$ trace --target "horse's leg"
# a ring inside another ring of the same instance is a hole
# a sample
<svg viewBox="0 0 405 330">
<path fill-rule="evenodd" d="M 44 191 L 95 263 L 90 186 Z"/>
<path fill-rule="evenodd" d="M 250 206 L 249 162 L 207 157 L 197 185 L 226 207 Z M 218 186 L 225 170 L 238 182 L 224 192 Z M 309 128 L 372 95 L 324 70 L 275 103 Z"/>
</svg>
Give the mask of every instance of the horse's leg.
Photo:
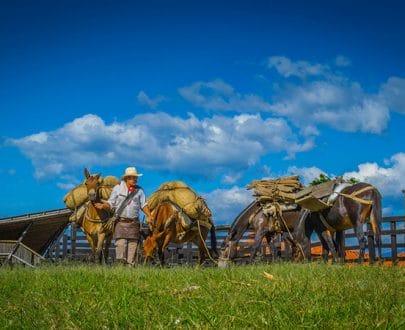
<svg viewBox="0 0 405 330">
<path fill-rule="evenodd" d="M 340 231 L 336 231 L 335 243 L 335 247 L 337 251 L 337 255 L 340 263 L 344 264 L 345 260 L 345 254 L 346 256 L 345 250 L 344 231 L 338 230 Z"/>
<path fill-rule="evenodd" d="M 108 260 L 109 254 L 109 250 L 111 243 L 112 239 L 112 235 L 108 234 L 110 235 L 106 235 L 104 249 L 104 253 L 103 258 L 104 256 L 104 261 L 107 262 Z"/>
<path fill-rule="evenodd" d="M 229 258 L 230 260 L 234 260 L 237 256 L 237 250 L 238 240 L 233 240 L 229 241 Z"/>
<path fill-rule="evenodd" d="M 105 233 L 101 233 L 99 232 L 97 236 L 97 245 L 95 255 L 96 259 L 99 263 L 103 263 L 104 262 L 103 253 L 103 245 L 105 238 Z"/>
<path fill-rule="evenodd" d="M 271 245 L 273 240 L 272 237 L 273 237 L 270 232 L 266 232 L 265 236 L 267 244 L 268 247 L 271 252 L 271 247 L 272 247 Z M 266 256 L 265 251 L 263 251 L 262 256 L 263 260 Z"/>
<path fill-rule="evenodd" d="M 383 262 L 382 255 L 382 251 L 381 230 L 381 221 L 382 217 L 381 206 L 381 202 L 379 196 L 374 193 L 373 198 L 373 203 L 370 214 L 370 222 L 373 230 L 376 246 L 377 244 L 379 262 L 381 263 Z"/>
<path fill-rule="evenodd" d="M 332 262 L 335 263 L 337 262 L 337 253 L 334 244 L 332 234 L 329 230 L 324 230 L 321 237 L 323 238 L 329 251 L 331 252 L 332 256 Z M 323 257 L 325 262 L 329 261 L 328 260 L 328 256 L 325 250 L 325 254 L 323 251 Z"/>
<path fill-rule="evenodd" d="M 360 252 L 359 259 L 360 264 L 362 264 L 364 262 L 364 258 L 366 242 L 366 238 L 364 234 L 363 227 L 362 223 L 359 221 L 357 221 L 356 225 L 354 228 L 354 232 L 359 242 L 359 248 Z"/>
<path fill-rule="evenodd" d="M 88 241 L 91 249 L 91 253 L 90 260 L 92 262 L 94 262 L 96 250 L 95 249 L 95 244 L 93 240 L 93 237 L 89 234 L 86 232 L 85 235 L 86 233 L 86 238 Z"/>
<path fill-rule="evenodd" d="M 327 243 L 326 242 L 323 238 L 323 236 L 321 240 L 322 250 L 322 259 L 324 263 L 326 263 L 328 262 L 328 258 L 330 250 Z"/>
<path fill-rule="evenodd" d="M 288 234 L 287 238 L 291 243 L 293 261 L 297 262 L 301 260 L 301 256 L 304 261 L 311 261 L 312 257 L 311 250 L 311 236 L 314 230 L 316 231 L 317 228 L 316 224 L 318 223 L 317 218 L 317 214 L 310 213 L 309 210 L 304 209 L 299 213 L 298 224 L 294 230 L 291 238 Z M 320 236 L 317 231 L 318 237 Z"/>
<path fill-rule="evenodd" d="M 261 228 L 256 232 L 254 241 L 252 245 L 250 259 L 249 257 L 249 261 L 251 264 L 254 260 L 261 244 L 266 231 L 262 228 Z"/>
<path fill-rule="evenodd" d="M 163 268 L 165 265 L 165 263 L 164 252 L 166 248 L 170 242 L 172 238 L 172 236 L 170 233 L 165 236 L 164 235 L 164 239 L 162 243 L 163 244 L 159 244 L 158 249 L 158 254 L 161 265 Z"/>
<path fill-rule="evenodd" d="M 160 263 L 160 266 L 163 267 L 165 266 L 164 253 L 164 251 L 160 245 L 157 250 L 158 250 L 158 255 Z"/>
</svg>

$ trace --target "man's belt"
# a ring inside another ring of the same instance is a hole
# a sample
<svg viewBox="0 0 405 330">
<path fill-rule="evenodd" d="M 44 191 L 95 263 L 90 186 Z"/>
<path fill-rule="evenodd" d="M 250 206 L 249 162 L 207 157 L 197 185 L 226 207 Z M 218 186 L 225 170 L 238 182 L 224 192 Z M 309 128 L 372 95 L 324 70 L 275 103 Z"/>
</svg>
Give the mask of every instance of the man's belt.
<svg viewBox="0 0 405 330">
<path fill-rule="evenodd" d="M 139 219 L 137 217 L 135 218 L 131 218 L 119 217 L 118 220 L 118 222 L 126 223 L 130 223 L 135 221 Z"/>
</svg>

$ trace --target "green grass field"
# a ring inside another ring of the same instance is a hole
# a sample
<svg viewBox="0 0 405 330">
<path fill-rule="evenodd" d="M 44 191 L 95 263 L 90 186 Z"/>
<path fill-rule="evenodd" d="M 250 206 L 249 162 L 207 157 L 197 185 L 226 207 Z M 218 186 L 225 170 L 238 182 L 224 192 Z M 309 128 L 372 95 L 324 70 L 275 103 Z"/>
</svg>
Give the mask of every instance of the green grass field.
<svg viewBox="0 0 405 330">
<path fill-rule="evenodd" d="M 0 270 L 0 329 L 54 329 L 149 328 L 200 328 L 204 329 L 219 328 L 278 328 L 282 329 L 301 328 L 344 329 L 351 328 L 388 328 L 397 329 L 405 327 L 405 267 L 323 265 L 319 264 L 284 264 L 237 266 L 225 269 L 211 268 L 200 269 L 190 268 L 129 268 L 116 266 L 50 265 L 35 269 L 17 268 Z"/>
</svg>

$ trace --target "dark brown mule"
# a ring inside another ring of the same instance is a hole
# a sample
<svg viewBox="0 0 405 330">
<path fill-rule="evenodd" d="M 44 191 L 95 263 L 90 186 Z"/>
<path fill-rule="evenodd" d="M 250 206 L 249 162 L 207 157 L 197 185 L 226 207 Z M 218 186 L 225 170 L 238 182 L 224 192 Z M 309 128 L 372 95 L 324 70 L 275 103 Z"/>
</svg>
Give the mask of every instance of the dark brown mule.
<svg viewBox="0 0 405 330">
<path fill-rule="evenodd" d="M 85 183 L 87 190 L 89 201 L 86 207 L 85 214 L 83 219 L 82 228 L 90 245 L 93 258 L 102 262 L 107 261 L 108 257 L 109 248 L 111 244 L 112 236 L 111 230 L 106 230 L 103 225 L 110 217 L 109 211 L 97 209 L 93 204 L 100 202 L 99 189 L 99 182 L 100 174 L 90 175 L 89 171 L 85 167 L 84 174 L 86 179 Z M 103 251 L 103 244 L 105 240 L 104 249 Z"/>
<path fill-rule="evenodd" d="M 255 201 L 250 204 L 236 217 L 231 226 L 226 237 L 223 241 L 221 245 L 220 256 L 220 261 L 219 266 L 229 260 L 232 261 L 237 257 L 237 249 L 238 243 L 244 234 L 248 229 L 250 225 L 250 221 L 251 217 L 257 215 L 261 208 L 259 203 L 256 203 Z"/>
<path fill-rule="evenodd" d="M 178 234 L 184 231 L 179 216 L 181 210 L 178 206 L 171 202 L 162 202 L 152 211 L 153 223 L 151 227 L 152 231 L 151 235 L 147 237 L 144 243 L 144 260 L 146 264 L 153 259 L 156 249 L 158 250 L 158 254 L 161 265 L 163 266 L 165 262 L 164 257 L 164 251 L 170 242 L 176 243 L 193 242 L 199 247 L 199 264 L 201 265 L 207 257 L 209 252 L 205 242 L 207 236 L 209 231 L 211 232 L 211 251 L 216 254 L 216 237 L 214 224 L 210 229 L 200 224 L 196 223 L 192 231 L 190 228 L 181 238 Z"/>
<path fill-rule="evenodd" d="M 353 228 L 356 236 L 359 242 L 360 252 L 360 262 L 364 262 L 364 256 L 366 243 L 366 239 L 363 228 L 363 224 L 369 219 L 374 233 L 374 236 L 378 250 L 378 256 L 381 261 L 381 225 L 382 219 L 381 196 L 378 190 L 373 186 L 366 183 L 358 183 L 354 185 L 344 188 L 331 208 L 320 212 L 312 213 L 306 221 L 306 225 L 301 224 L 297 240 L 301 242 L 307 248 L 309 233 L 314 230 L 319 231 L 324 235 L 325 239 L 329 240 L 328 244 L 332 249 L 332 255 L 335 261 L 337 254 L 333 246 L 332 238 L 330 234 L 324 234 L 328 231 L 339 234 L 344 230 Z M 304 235 L 305 225 L 308 232 Z"/>
<path fill-rule="evenodd" d="M 237 256 L 237 246 L 244 233 L 251 227 L 254 232 L 254 241 L 251 247 L 250 261 L 254 260 L 264 238 L 266 238 L 267 243 L 270 243 L 273 238 L 279 233 L 283 233 L 287 241 L 291 246 L 293 256 L 298 254 L 298 249 L 310 261 L 311 254 L 304 254 L 302 248 L 295 238 L 295 233 L 301 222 L 300 219 L 307 215 L 307 210 L 283 210 L 278 216 L 274 207 L 264 212 L 260 203 L 252 202 L 234 221 L 226 237 L 221 246 L 220 259 L 220 265 L 225 266 L 227 261 L 233 261 Z M 323 248 L 323 256 L 327 255 L 330 249 L 320 232 L 317 233 Z M 304 226 L 304 234 L 306 228 Z"/>
<path fill-rule="evenodd" d="M 332 232 L 319 226 L 319 215 L 310 212 L 304 208 L 297 220 L 297 224 L 293 234 L 293 240 L 301 249 L 294 249 L 293 258 L 295 262 L 302 259 L 310 261 L 312 259 L 311 248 L 311 237 L 313 232 L 316 232 L 322 247 L 322 258 L 324 262 L 328 262 L 329 253 L 331 253 L 335 263 L 336 259 L 336 252 L 337 245 L 333 238 Z"/>
<path fill-rule="evenodd" d="M 262 208 L 250 222 L 255 235 L 250 256 L 250 261 L 252 262 L 256 256 L 264 238 L 266 238 L 267 243 L 270 244 L 271 240 L 279 233 L 284 233 L 287 241 L 291 246 L 294 251 L 300 247 L 296 245 L 292 235 L 299 223 L 299 219 L 301 214 L 301 210 L 286 210 L 282 212 L 282 219 L 273 216 L 273 214 L 267 214 Z"/>
</svg>

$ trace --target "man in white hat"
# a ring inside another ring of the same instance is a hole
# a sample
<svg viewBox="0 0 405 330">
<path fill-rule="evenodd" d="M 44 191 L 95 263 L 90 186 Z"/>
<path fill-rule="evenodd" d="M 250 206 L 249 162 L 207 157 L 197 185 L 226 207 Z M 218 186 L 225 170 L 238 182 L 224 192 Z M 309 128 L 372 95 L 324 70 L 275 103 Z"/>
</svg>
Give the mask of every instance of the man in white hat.
<svg viewBox="0 0 405 330">
<path fill-rule="evenodd" d="M 134 265 L 136 260 L 136 253 L 140 236 L 140 227 L 139 214 L 140 208 L 146 214 L 148 223 L 152 220 L 151 213 L 147 204 L 145 194 L 142 188 L 137 185 L 137 179 L 144 174 L 138 173 L 135 167 L 127 167 L 120 183 L 114 187 L 110 196 L 108 202 L 98 203 L 94 205 L 99 209 L 121 210 L 115 226 L 114 235 L 116 250 L 116 258 L 118 262 Z"/>
</svg>

